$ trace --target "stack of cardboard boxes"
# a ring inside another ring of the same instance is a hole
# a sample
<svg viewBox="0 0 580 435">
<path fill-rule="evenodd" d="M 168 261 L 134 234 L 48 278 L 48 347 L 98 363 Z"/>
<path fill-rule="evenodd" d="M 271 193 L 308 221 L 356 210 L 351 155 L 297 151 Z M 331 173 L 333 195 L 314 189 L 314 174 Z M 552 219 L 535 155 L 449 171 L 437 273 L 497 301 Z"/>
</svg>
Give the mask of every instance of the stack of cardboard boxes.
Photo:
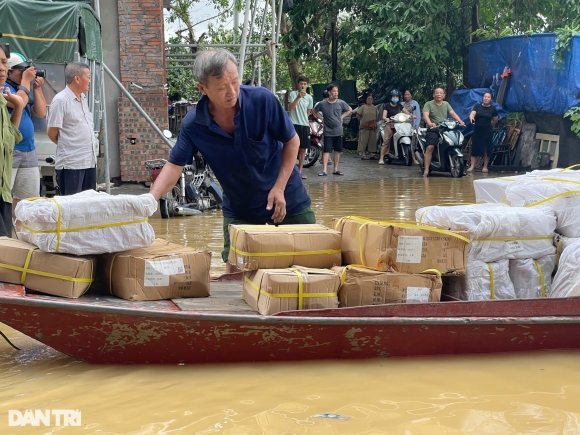
<svg viewBox="0 0 580 435">
<path fill-rule="evenodd" d="M 243 293 L 244 300 L 262 314 L 273 314 L 280 311 L 302 309 L 346 307 L 395 303 L 435 302 L 440 300 L 443 274 L 464 275 L 467 256 L 468 234 L 402 222 L 381 222 L 359 217 L 347 217 L 334 221 L 335 230 L 319 225 L 285 226 L 230 226 L 230 237 L 232 244 L 229 261 L 245 271 Z M 339 300 L 332 298 L 335 293 Z"/>
</svg>

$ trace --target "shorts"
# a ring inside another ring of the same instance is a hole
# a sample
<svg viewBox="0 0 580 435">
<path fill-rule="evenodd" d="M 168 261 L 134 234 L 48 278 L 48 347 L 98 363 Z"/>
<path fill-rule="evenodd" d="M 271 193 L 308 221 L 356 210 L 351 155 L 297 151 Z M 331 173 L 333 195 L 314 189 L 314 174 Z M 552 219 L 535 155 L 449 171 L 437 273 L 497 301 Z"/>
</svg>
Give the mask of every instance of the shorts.
<svg viewBox="0 0 580 435">
<path fill-rule="evenodd" d="M 436 129 L 428 129 L 425 136 L 425 142 L 426 146 L 435 146 L 439 143 L 440 137 L 439 131 Z"/>
<path fill-rule="evenodd" d="M 324 151 L 325 153 L 329 153 L 333 150 L 336 152 L 342 152 L 343 146 L 343 137 L 341 136 L 326 136 L 325 134 L 324 139 Z"/>
<path fill-rule="evenodd" d="M 57 180 L 59 188 L 59 195 L 71 195 L 88 190 L 96 190 L 96 168 L 89 168 L 85 169 L 65 169 L 57 170 Z"/>
<path fill-rule="evenodd" d="M 310 146 L 310 128 L 307 126 L 298 125 L 294 124 L 294 127 L 300 141 L 300 149 L 308 149 Z"/>
<path fill-rule="evenodd" d="M 25 199 L 39 196 L 40 188 L 40 175 L 38 167 L 38 161 L 36 151 L 34 150 L 28 152 L 15 150 L 13 152 L 13 159 L 11 185 L 12 194 L 14 199 Z"/>
<path fill-rule="evenodd" d="M 292 215 L 287 215 L 279 225 L 315 224 L 316 220 L 315 215 L 311 208 L 308 207 Z M 248 225 L 258 224 L 255 222 L 250 222 L 235 218 L 229 218 L 224 216 L 223 221 L 224 248 L 222 252 L 222 258 L 224 262 L 228 261 L 230 249 L 229 224 L 241 225 Z"/>
</svg>

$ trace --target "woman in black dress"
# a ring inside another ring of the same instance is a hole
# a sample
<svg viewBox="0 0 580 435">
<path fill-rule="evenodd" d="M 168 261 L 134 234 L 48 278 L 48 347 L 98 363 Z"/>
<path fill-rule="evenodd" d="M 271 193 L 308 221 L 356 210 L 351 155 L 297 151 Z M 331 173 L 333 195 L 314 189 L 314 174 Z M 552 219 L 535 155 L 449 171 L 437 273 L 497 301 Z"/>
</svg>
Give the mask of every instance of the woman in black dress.
<svg viewBox="0 0 580 435">
<path fill-rule="evenodd" d="M 498 113 L 496 108 L 491 105 L 492 97 L 491 92 L 484 92 L 482 103 L 475 106 L 469 116 L 472 124 L 474 124 L 474 132 L 472 137 L 471 158 L 471 164 L 466 172 L 473 172 L 478 157 L 484 156 L 484 164 L 482 170 L 483 173 L 487 173 L 489 161 L 493 151 L 493 126 L 498 122 Z"/>
</svg>

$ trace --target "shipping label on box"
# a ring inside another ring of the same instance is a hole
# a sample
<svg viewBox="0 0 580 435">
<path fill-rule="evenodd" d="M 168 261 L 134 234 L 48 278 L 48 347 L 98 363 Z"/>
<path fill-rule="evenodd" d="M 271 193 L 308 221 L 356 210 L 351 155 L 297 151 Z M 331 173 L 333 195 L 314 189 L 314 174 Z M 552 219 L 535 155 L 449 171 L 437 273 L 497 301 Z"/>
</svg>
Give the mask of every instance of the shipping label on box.
<svg viewBox="0 0 580 435">
<path fill-rule="evenodd" d="M 436 274 L 408 274 L 379 271 L 367 268 L 351 266 L 332 268 L 335 272 L 341 275 L 341 285 L 339 291 L 339 299 L 340 307 L 350 307 L 370 305 L 378 305 L 396 303 L 416 303 L 439 302 L 441 295 L 442 282 L 440 276 Z"/>
<path fill-rule="evenodd" d="M 340 283 L 340 277 L 335 273 L 326 269 L 318 269 L 294 267 L 286 269 L 261 269 L 244 273 L 243 298 L 250 306 L 261 314 L 268 315 L 284 311 L 317 309 L 338 307 L 338 299 L 337 294 Z"/>
<path fill-rule="evenodd" d="M 247 271 L 261 269 L 283 269 L 294 265 L 315 268 L 328 268 L 341 264 L 340 241 L 340 233 L 324 226 L 316 224 L 308 224 L 304 225 L 283 225 L 279 226 L 267 225 L 229 225 L 229 232 L 231 245 L 228 261 L 243 270 Z"/>
<path fill-rule="evenodd" d="M 343 264 L 361 265 L 380 270 L 415 274 L 430 269 L 435 269 L 444 274 L 464 274 L 467 257 L 469 239 L 467 232 L 456 232 L 407 222 L 387 221 L 374 221 L 367 218 L 348 216 L 335 222 L 335 228 L 341 231 L 341 245 Z"/>
<path fill-rule="evenodd" d="M 93 280 L 94 258 L 42 252 L 35 246 L 19 240 L 0 236 L 0 281 L 16 284 L 22 284 L 28 289 L 34 290 L 52 295 L 73 298 L 78 298 L 88 290 Z"/>
<path fill-rule="evenodd" d="M 210 273 L 211 253 L 198 251 L 192 248 L 168 242 L 157 238 L 150 247 L 130 250 L 115 254 L 108 254 L 104 256 L 103 269 L 110 292 L 115 295 L 128 300 L 153 300 L 194 297 L 206 297 L 210 295 Z"/>
</svg>

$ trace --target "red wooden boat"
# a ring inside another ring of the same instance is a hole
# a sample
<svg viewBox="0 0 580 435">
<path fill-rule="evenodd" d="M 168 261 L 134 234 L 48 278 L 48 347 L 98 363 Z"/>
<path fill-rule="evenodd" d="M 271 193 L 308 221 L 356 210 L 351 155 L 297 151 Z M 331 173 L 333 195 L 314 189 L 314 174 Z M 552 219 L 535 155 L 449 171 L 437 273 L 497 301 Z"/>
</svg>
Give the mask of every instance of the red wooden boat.
<svg viewBox="0 0 580 435">
<path fill-rule="evenodd" d="M 0 321 L 23 333 L 63 353 L 90 363 L 138 364 L 153 363 L 199 363 L 373 358 L 378 357 L 507 352 L 580 348 L 580 299 L 545 299 L 474 302 L 446 302 L 419 304 L 401 304 L 334 309 L 285 312 L 274 316 L 261 316 L 252 311 L 241 298 L 241 284 L 237 282 L 212 282 L 212 296 L 208 298 L 134 302 L 98 295 L 85 295 L 78 299 L 67 299 L 30 293 L 21 286 L 0 283 Z"/>
</svg>

